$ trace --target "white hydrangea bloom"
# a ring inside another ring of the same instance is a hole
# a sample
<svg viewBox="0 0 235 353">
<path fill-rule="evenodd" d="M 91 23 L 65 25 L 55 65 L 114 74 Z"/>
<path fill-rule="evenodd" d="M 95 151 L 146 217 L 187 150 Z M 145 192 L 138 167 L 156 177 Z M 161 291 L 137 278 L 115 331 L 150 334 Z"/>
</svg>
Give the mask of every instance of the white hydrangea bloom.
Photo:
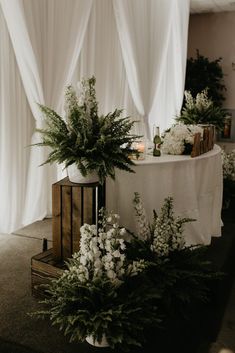
<svg viewBox="0 0 235 353">
<path fill-rule="evenodd" d="M 203 128 L 199 126 L 195 125 L 187 125 L 180 123 L 171 127 L 163 136 L 163 143 L 161 147 L 163 153 L 165 154 L 180 155 L 184 153 L 185 149 L 185 144 L 187 143 L 193 145 L 194 141 L 194 137 L 196 133 L 200 133 L 202 138 L 203 136 Z"/>
<path fill-rule="evenodd" d="M 161 149 L 164 154 L 180 155 L 183 154 L 185 148 L 184 144 L 184 140 L 179 139 L 173 136 L 169 133 L 166 133 L 164 136 L 163 145 L 162 143 Z"/>
</svg>

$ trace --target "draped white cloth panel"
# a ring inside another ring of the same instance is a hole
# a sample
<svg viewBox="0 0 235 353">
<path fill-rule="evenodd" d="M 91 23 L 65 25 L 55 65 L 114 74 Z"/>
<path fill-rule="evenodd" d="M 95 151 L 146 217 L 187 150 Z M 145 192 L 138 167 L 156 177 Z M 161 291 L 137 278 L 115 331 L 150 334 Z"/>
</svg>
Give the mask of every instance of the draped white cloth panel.
<svg viewBox="0 0 235 353">
<path fill-rule="evenodd" d="M 100 113 L 106 113 L 116 108 L 124 108 L 126 114 L 139 121 L 133 132 L 150 136 L 153 124 L 160 125 L 161 130 L 171 125 L 173 117 L 180 109 L 183 93 L 187 40 L 187 29 L 189 13 L 189 0 L 69 0 L 0 0 L 1 7 L 6 23 L 1 15 L 0 24 L 3 29 L 0 34 L 4 39 L 1 44 L 1 91 L 9 87 L 11 94 L 1 94 L 0 120 L 1 128 L 0 155 L 1 180 L 5 180 L 9 191 L 8 196 L 1 197 L 0 210 L 1 219 L 0 232 L 8 232 L 42 218 L 51 213 L 51 183 L 61 177 L 61 168 L 48 166 L 38 167 L 46 158 L 47 153 L 46 149 L 35 147 L 29 150 L 23 148 L 28 144 L 37 142 L 39 137 L 36 133 L 31 136 L 34 123 L 27 102 L 28 101 L 37 128 L 43 127 L 43 120 L 36 103 L 45 104 L 55 109 L 59 114 L 63 114 L 63 95 L 66 84 L 94 74 L 97 79 L 96 87 Z M 18 136 L 11 144 L 7 140 L 9 134 L 6 130 L 8 125 L 11 132 Z M 12 45 L 16 59 L 7 60 L 6 52 L 13 56 Z M 11 82 L 6 82 L 11 71 L 17 74 L 11 76 Z M 17 176 L 12 175 L 16 164 L 18 168 Z M 3 48 L 4 40 L 8 48 Z M 10 43 L 6 25 L 11 39 Z M 19 73 L 22 81 L 23 89 L 19 77 Z"/>
<path fill-rule="evenodd" d="M 187 46 L 187 31 L 189 15 L 189 1 L 167 0 L 150 0 L 146 1 L 138 0 L 113 0 L 115 14 L 117 25 L 127 77 L 132 96 L 138 111 L 141 115 L 145 116 L 145 120 L 148 131 L 148 136 L 152 137 L 153 125 L 159 125 L 162 131 L 169 127 L 172 123 L 175 116 L 180 111 L 182 103 L 182 93 L 184 88 L 185 66 Z"/>
<path fill-rule="evenodd" d="M 27 188 L 27 174 L 30 149 L 24 147 L 30 144 L 31 137 L 34 127 L 34 123 L 24 90 L 22 84 L 9 36 L 7 27 L 2 13 L 0 10 L 0 182 L 0 231 L 6 233 L 21 225 L 22 219 L 22 210 L 25 200 L 25 196 Z"/>
<path fill-rule="evenodd" d="M 71 80 L 78 58 L 81 49 L 92 4 L 92 0 L 56 0 L 44 1 L 31 0 L 29 4 L 28 0 L 2 0 L 1 5 L 8 27 L 24 87 L 30 107 L 35 119 L 37 128 L 43 128 L 43 119 L 36 103 L 48 105 L 61 113 L 62 107 L 64 88 Z M 47 215 L 51 208 L 51 184 L 57 180 L 57 171 L 56 166 L 50 167 L 48 165 L 38 168 L 46 159 L 47 150 L 42 148 L 31 148 L 26 195 L 22 224 L 28 224 Z M 39 141 L 40 137 L 34 132 L 31 142 L 33 144 Z"/>
</svg>

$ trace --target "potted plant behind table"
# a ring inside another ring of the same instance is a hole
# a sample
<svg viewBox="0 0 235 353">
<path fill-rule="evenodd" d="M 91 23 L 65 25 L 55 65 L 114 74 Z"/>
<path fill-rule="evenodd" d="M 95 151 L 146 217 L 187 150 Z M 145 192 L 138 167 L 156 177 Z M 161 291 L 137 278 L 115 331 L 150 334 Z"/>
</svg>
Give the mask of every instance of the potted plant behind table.
<svg viewBox="0 0 235 353">
<path fill-rule="evenodd" d="M 101 211 L 98 232 L 96 226 L 86 224 L 81 227 L 80 251 L 74 254 L 67 264 L 68 268 L 58 280 L 52 280 L 51 285 L 46 285 L 48 298 L 44 300 L 45 310 L 35 313 L 39 317 L 44 317 L 48 315 L 53 325 L 57 325 L 65 334 L 70 336 L 70 341 L 85 341 L 97 347 L 108 347 L 115 348 L 119 351 L 141 346 L 145 340 L 146 329 L 150 327 L 159 326 L 161 320 L 157 308 L 154 303 L 160 294 L 150 283 L 144 273 L 148 264 L 144 259 L 134 260 L 129 260 L 126 255 L 126 242 L 123 238 L 126 232 L 125 228 L 120 228 L 118 222 L 118 215 Z"/>
<path fill-rule="evenodd" d="M 211 61 L 206 57 L 200 54 L 198 49 L 196 51 L 196 57 L 194 58 L 192 57 L 187 60 L 186 70 L 185 85 L 185 89 L 191 92 L 193 97 L 196 97 L 197 93 L 198 93 L 207 88 L 209 97 L 213 102 L 217 106 L 221 106 L 225 100 L 224 91 L 226 91 L 226 87 L 224 84 L 224 75 L 221 63 L 222 57 Z"/>
<path fill-rule="evenodd" d="M 51 150 L 47 159 L 44 164 L 56 162 L 60 164 L 64 163 L 65 167 L 67 168 L 70 181 L 78 183 L 90 183 L 100 181 L 102 184 L 107 176 L 115 178 L 115 168 L 133 172 L 131 168 L 134 164 L 129 157 L 133 153 L 139 153 L 131 148 L 131 144 L 139 137 L 130 133 L 134 123 L 127 118 L 121 118 L 122 110 L 117 109 L 113 112 L 106 115 L 98 115 L 98 104 L 96 100 L 95 83 L 95 77 L 88 78 L 80 83 L 78 96 L 72 86 L 68 86 L 65 94 L 66 104 L 66 121 L 53 110 L 43 105 L 39 105 L 41 110 L 44 114 L 46 127 L 43 129 L 36 129 L 42 136 L 42 141 L 34 145 L 39 146 L 48 146 Z"/>
</svg>

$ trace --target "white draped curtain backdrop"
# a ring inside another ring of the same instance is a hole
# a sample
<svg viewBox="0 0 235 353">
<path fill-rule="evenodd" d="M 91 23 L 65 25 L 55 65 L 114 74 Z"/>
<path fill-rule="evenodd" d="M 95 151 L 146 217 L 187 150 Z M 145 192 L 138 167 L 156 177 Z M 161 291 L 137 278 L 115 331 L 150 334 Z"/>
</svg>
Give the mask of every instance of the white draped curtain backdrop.
<svg viewBox="0 0 235 353">
<path fill-rule="evenodd" d="M 63 115 L 63 95 L 66 85 L 94 74 L 97 79 L 96 87 L 100 113 L 106 113 L 116 108 L 124 108 L 124 113 L 139 121 L 133 132 L 151 137 L 153 123 L 160 126 L 161 131 L 170 126 L 180 110 L 183 96 L 189 12 L 189 0 L 59 0 L 0 0 L 0 79 L 1 83 L 0 108 L 0 181 L 0 232 L 11 232 L 22 226 L 43 218 L 51 213 L 51 184 L 61 178 L 62 172 L 58 166 L 39 166 L 46 158 L 47 150 L 42 148 L 25 148 L 28 144 L 37 142 L 39 137 L 34 128 L 43 128 L 43 118 L 38 107 L 37 103 L 48 105 Z"/>
</svg>

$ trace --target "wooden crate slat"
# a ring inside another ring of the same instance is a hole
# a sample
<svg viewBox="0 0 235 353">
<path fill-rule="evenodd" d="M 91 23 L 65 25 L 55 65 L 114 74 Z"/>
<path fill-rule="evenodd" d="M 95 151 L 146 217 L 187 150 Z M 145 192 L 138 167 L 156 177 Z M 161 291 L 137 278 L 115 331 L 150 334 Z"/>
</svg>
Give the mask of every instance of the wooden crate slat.
<svg viewBox="0 0 235 353">
<path fill-rule="evenodd" d="M 93 212 L 93 206 L 92 208 L 93 200 L 93 189 L 91 188 L 83 188 L 83 223 L 92 224 L 93 222 L 93 216 L 92 218 Z"/>
<path fill-rule="evenodd" d="M 80 228 L 82 224 L 82 198 L 81 194 L 82 194 L 81 188 L 75 187 L 73 187 L 72 190 L 72 252 L 75 252 L 79 250 L 80 240 Z"/>
<path fill-rule="evenodd" d="M 71 236 L 72 232 L 71 215 L 72 210 L 71 197 L 72 189 L 71 191 L 71 186 L 63 186 L 62 191 L 62 228 L 61 226 L 63 236 L 62 237 L 62 256 L 63 258 L 67 258 L 71 256 L 72 248 L 72 241 Z"/>
<path fill-rule="evenodd" d="M 65 178 L 54 184 L 52 188 L 53 195 L 53 227 L 52 231 L 53 239 L 53 252 L 56 260 L 65 259 L 71 257 L 73 253 L 79 250 L 80 240 L 80 227 L 85 223 L 92 224 L 96 224 L 96 214 L 97 209 L 105 205 L 105 200 L 103 187 L 101 187 L 98 183 L 90 184 L 79 184 L 71 183 L 67 178 Z M 98 189 L 98 197 L 95 196 Z"/>
<path fill-rule="evenodd" d="M 53 244 L 53 251 L 54 257 L 60 259 L 62 256 L 62 248 L 61 244 L 62 240 L 61 227 L 61 187 L 60 183 L 57 183 L 52 185 L 52 224 Z"/>
<path fill-rule="evenodd" d="M 45 284 L 49 284 L 52 278 L 53 279 L 59 278 L 62 274 L 65 267 L 64 263 L 60 262 L 56 262 L 54 258 L 52 248 L 46 251 L 36 255 L 32 257 L 31 262 L 31 274 L 32 294 L 41 298 L 46 296 L 44 288 L 39 285 Z"/>
</svg>

